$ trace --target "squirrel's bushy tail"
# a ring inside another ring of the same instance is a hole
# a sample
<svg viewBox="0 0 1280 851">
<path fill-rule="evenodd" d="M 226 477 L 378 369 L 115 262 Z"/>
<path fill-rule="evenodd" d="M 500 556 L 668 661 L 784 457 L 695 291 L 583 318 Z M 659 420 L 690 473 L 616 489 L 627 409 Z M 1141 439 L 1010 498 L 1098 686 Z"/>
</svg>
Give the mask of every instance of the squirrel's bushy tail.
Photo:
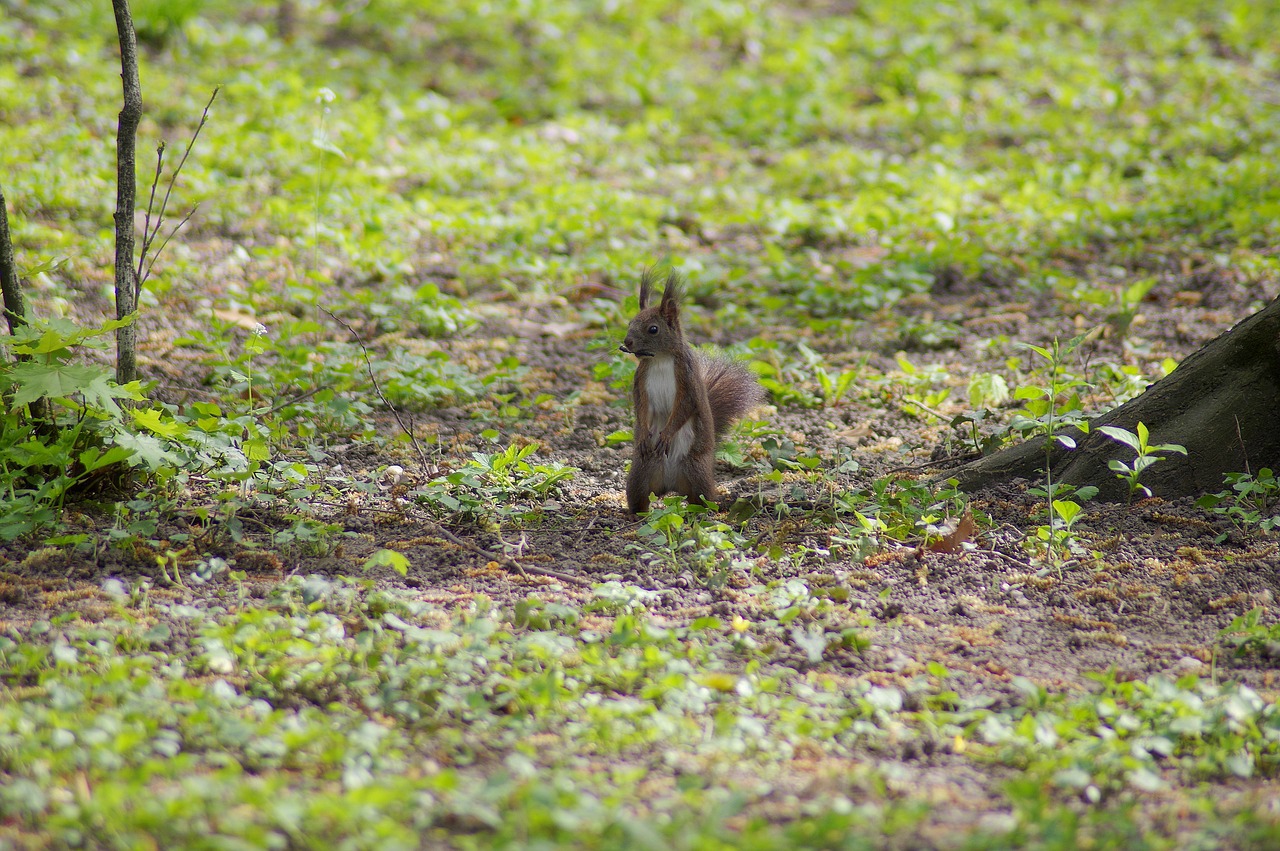
<svg viewBox="0 0 1280 851">
<path fill-rule="evenodd" d="M 714 430 L 717 438 L 721 437 L 733 422 L 764 401 L 764 391 L 756 379 L 741 363 L 725 358 L 698 353 L 700 363 L 714 421 Z"/>
</svg>

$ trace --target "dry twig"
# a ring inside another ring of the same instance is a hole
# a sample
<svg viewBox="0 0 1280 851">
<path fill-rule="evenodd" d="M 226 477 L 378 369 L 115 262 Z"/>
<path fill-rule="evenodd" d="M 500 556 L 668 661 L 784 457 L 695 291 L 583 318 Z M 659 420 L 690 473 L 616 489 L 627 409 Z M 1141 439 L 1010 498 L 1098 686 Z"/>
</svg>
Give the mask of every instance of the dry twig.
<svg viewBox="0 0 1280 851">
<path fill-rule="evenodd" d="M 354 342 L 360 347 L 366 366 L 367 373 L 377 396 L 384 405 L 389 409 L 403 433 L 407 435 L 419 457 L 422 471 L 424 475 L 430 475 L 429 462 L 410 425 L 406 424 L 396 406 L 387 399 L 374 372 L 367 348 L 354 329 L 344 320 L 328 309 L 321 307 L 324 313 L 344 328 L 351 336 Z"/>
</svg>

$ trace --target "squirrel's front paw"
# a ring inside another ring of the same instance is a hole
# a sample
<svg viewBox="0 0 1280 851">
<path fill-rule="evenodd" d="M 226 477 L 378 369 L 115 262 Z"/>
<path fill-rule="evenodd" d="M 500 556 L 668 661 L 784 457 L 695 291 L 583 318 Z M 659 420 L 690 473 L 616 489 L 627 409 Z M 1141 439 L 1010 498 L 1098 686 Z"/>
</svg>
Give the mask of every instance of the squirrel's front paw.
<svg viewBox="0 0 1280 851">
<path fill-rule="evenodd" d="M 668 453 L 670 449 L 670 442 L 661 434 L 657 434 L 652 442 L 651 455 L 658 457 L 665 457 Z"/>
</svg>

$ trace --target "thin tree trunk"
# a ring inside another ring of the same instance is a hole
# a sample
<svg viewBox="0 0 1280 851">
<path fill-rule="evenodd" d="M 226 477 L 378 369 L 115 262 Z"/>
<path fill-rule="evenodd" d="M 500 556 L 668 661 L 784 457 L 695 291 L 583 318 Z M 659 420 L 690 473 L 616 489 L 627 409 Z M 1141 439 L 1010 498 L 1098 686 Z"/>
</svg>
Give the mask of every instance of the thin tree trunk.
<svg viewBox="0 0 1280 851">
<path fill-rule="evenodd" d="M 135 247 L 136 166 L 136 134 L 143 108 L 138 68 L 135 30 L 127 0 L 112 0 L 121 51 L 123 106 L 119 114 L 117 141 L 117 204 L 115 214 L 115 291 L 117 306 L 117 318 L 123 319 L 135 313 L 137 308 L 137 285 L 133 262 Z M 125 384 L 137 378 L 136 328 L 133 322 L 117 329 L 117 383 Z"/>
<path fill-rule="evenodd" d="M 1133 451 L 1095 430 L 1101 425 L 1112 425 L 1134 432 L 1139 421 L 1148 426 L 1151 444 L 1181 444 L 1188 455 L 1167 455 L 1142 473 L 1141 480 L 1157 496 L 1170 497 L 1194 495 L 1222 490 L 1225 472 L 1256 472 L 1263 467 L 1280 469 L 1280 304 L 1280 298 L 1191 354 L 1168 376 L 1149 387 L 1142 395 L 1091 421 L 1090 433 L 1069 432 L 1079 444 L 1071 451 L 1055 443 L 1049 454 L 1055 480 L 1077 485 L 1096 485 L 1103 499 L 1123 499 L 1127 491 L 1108 467 L 1109 460 L 1133 461 Z M 1045 465 L 1044 438 L 1024 442 L 951 471 L 964 490 L 975 490 L 1012 478 L 1040 479 Z"/>
<path fill-rule="evenodd" d="M 15 257 L 12 245 L 7 215 L 7 208 L 2 189 L 0 189 L 0 287 L 3 291 L 3 304 L 10 335 L 26 324 L 25 304 L 17 274 Z"/>
<path fill-rule="evenodd" d="M 27 325 L 26 306 L 17 272 L 16 262 L 8 223 L 6 202 L 2 190 L 0 190 L 0 287 L 3 291 L 3 309 L 11 335 Z M 50 422 L 50 405 L 47 398 L 42 397 L 29 403 L 28 411 L 33 421 L 40 423 Z M 17 354 L 16 359 L 20 361 L 29 360 L 31 355 Z"/>
</svg>

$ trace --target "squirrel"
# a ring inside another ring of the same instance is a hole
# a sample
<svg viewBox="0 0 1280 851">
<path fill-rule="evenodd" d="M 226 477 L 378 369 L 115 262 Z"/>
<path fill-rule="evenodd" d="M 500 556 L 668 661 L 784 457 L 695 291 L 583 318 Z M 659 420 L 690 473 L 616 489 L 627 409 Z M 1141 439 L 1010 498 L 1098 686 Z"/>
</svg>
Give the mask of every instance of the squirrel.
<svg viewBox="0 0 1280 851">
<path fill-rule="evenodd" d="M 714 471 L 714 455 L 717 442 L 732 422 L 765 400 L 763 390 L 757 381 L 739 362 L 694 351 L 684 340 L 679 313 L 682 279 L 673 271 L 668 275 L 659 305 L 648 307 L 656 277 L 651 269 L 642 274 L 639 291 L 639 312 L 630 323 L 620 351 L 634 355 L 638 361 L 632 387 L 635 421 L 632 462 L 626 485 L 627 506 L 634 515 L 649 510 L 650 494 L 679 493 L 691 501 L 705 503 L 717 495 Z"/>
</svg>

